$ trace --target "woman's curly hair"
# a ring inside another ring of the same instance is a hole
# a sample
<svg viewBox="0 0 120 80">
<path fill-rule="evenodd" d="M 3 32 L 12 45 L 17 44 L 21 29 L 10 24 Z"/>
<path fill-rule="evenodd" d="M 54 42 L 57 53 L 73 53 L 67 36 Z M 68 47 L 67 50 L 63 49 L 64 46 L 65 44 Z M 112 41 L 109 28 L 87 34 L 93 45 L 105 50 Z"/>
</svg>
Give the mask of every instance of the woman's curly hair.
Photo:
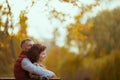
<svg viewBox="0 0 120 80">
<path fill-rule="evenodd" d="M 28 57 L 32 63 L 37 62 L 37 61 L 39 58 L 40 53 L 44 51 L 46 48 L 47 47 L 41 44 L 33 44 L 33 46 L 29 49 L 28 53 Z"/>
</svg>

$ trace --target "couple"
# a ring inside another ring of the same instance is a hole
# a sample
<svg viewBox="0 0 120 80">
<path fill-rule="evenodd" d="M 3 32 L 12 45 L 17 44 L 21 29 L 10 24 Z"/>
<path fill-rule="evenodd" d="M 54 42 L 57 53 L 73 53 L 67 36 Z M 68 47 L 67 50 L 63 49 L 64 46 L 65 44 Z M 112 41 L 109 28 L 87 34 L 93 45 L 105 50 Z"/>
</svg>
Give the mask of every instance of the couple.
<svg viewBox="0 0 120 80">
<path fill-rule="evenodd" d="M 16 79 L 30 79 L 30 78 L 34 79 L 38 79 L 42 77 L 52 78 L 56 78 L 56 77 L 55 73 L 51 71 L 46 69 L 42 64 L 42 63 L 46 56 L 46 51 L 45 53 L 46 49 L 46 46 L 45 46 L 41 44 L 35 44 L 33 40 L 29 39 L 23 39 L 25 40 L 21 41 L 21 45 L 22 51 L 19 56 L 17 60 L 16 61 L 15 65 L 14 66 L 14 75 Z"/>
</svg>

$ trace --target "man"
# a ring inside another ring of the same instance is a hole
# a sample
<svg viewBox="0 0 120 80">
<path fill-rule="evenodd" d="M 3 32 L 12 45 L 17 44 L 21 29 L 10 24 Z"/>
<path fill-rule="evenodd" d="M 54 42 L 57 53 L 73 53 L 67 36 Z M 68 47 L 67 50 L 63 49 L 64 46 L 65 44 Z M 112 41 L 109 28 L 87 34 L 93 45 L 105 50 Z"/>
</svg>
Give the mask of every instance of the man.
<svg viewBox="0 0 120 80">
<path fill-rule="evenodd" d="M 22 51 L 19 56 L 17 60 L 16 61 L 15 65 L 14 66 L 14 75 L 16 79 L 29 79 L 30 78 L 28 72 L 33 73 L 39 76 L 39 77 L 43 76 L 41 77 L 45 76 L 43 77 L 51 76 L 51 77 L 55 75 L 55 74 L 50 72 L 50 71 L 36 66 L 32 64 L 30 60 L 29 61 L 28 57 L 27 53 L 28 55 L 28 50 L 31 48 L 34 43 L 34 41 L 30 39 L 23 39 L 25 40 L 21 41 L 21 45 Z"/>
<path fill-rule="evenodd" d="M 31 39 L 23 39 L 25 40 L 21 41 L 21 45 L 20 43 L 22 50 L 22 51 L 19 56 L 17 60 L 16 61 L 15 65 L 14 66 L 14 75 L 16 79 L 25 78 L 29 78 L 28 72 L 23 69 L 21 65 L 21 63 L 23 60 L 23 59 L 27 57 L 27 51 L 31 48 L 34 43 Z"/>
</svg>

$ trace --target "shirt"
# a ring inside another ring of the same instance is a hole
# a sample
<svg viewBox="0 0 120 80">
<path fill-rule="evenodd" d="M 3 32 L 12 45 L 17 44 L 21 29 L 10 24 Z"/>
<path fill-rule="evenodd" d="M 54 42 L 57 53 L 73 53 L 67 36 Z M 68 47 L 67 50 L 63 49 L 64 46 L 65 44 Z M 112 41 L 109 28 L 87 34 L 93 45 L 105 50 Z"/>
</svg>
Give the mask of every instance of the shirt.
<svg viewBox="0 0 120 80">
<path fill-rule="evenodd" d="M 53 72 L 44 68 L 40 66 L 37 66 L 32 63 L 31 62 L 28 58 L 24 58 L 21 63 L 22 68 L 27 71 L 31 73 L 33 73 L 39 75 L 40 77 L 44 77 L 42 76 L 47 77 L 51 78 L 54 74 Z"/>
</svg>

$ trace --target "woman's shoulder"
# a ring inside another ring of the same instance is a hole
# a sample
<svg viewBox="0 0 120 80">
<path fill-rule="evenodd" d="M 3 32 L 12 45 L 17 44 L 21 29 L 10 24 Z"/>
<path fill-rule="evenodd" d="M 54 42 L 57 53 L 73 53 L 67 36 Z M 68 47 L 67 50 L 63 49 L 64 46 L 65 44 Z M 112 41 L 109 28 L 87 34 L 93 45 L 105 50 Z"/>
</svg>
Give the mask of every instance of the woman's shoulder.
<svg viewBox="0 0 120 80">
<path fill-rule="evenodd" d="M 40 66 L 40 64 L 35 62 L 36 63 L 32 63 L 35 64 L 33 65 Z"/>
<path fill-rule="evenodd" d="M 46 67 L 42 64 L 40 64 L 36 62 L 32 64 L 35 64 L 33 65 L 39 66 L 44 68 Z"/>
</svg>

